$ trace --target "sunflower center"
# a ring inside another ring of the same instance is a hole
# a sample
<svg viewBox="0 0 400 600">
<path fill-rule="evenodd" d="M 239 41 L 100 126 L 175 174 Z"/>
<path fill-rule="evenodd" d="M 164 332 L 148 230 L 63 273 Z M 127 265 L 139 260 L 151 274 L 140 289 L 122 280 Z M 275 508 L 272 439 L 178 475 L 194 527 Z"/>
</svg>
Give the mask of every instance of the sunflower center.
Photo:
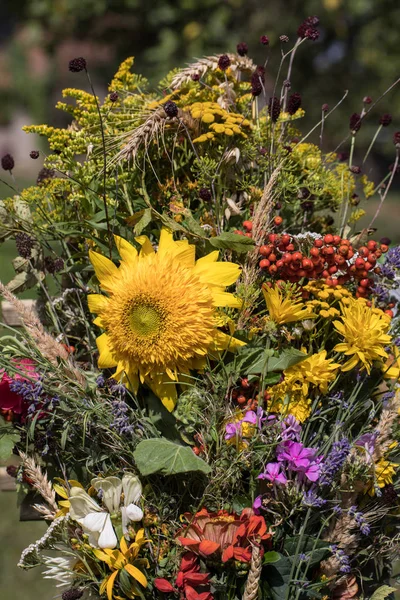
<svg viewBox="0 0 400 600">
<path fill-rule="evenodd" d="M 153 306 L 141 304 L 134 306 L 129 315 L 129 320 L 132 331 L 137 335 L 143 337 L 149 337 L 153 336 L 159 332 L 162 319 L 158 310 Z"/>
</svg>

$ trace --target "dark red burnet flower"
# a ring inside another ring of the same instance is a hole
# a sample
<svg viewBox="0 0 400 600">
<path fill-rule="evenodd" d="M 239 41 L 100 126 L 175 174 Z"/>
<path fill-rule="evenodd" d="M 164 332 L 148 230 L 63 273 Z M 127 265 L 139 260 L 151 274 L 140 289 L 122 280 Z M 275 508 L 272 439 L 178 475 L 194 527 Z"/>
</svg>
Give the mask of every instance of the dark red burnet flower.
<svg viewBox="0 0 400 600">
<path fill-rule="evenodd" d="M 354 113 L 350 116 L 349 123 L 349 127 L 353 135 L 358 132 L 361 127 L 362 122 L 360 114 L 356 113 Z"/>
<path fill-rule="evenodd" d="M 83 57 L 79 57 L 71 60 L 70 59 L 69 65 L 69 69 L 70 71 L 75 73 L 80 72 L 87 69 L 87 65 L 86 61 Z"/>
<path fill-rule="evenodd" d="M 30 153 L 30 157 L 35 160 L 38 158 L 39 158 L 40 152 L 36 150 L 32 150 Z"/>
<path fill-rule="evenodd" d="M 282 43 L 288 43 L 289 41 L 289 37 L 286 35 L 281 35 L 279 38 L 279 39 L 281 42 Z"/>
<path fill-rule="evenodd" d="M 399 145 L 400 145 L 400 131 L 398 131 L 393 134 L 393 142 L 396 146 Z"/>
<path fill-rule="evenodd" d="M 309 39 L 313 41 L 317 40 L 319 37 L 319 32 L 316 28 L 319 23 L 319 17 L 315 16 L 308 17 L 302 22 L 297 31 L 298 36 L 303 39 L 305 38 Z"/>
<path fill-rule="evenodd" d="M 352 165 L 349 170 L 354 174 L 360 174 L 362 171 L 361 167 L 356 165 Z"/>
<path fill-rule="evenodd" d="M 260 95 L 263 90 L 263 85 L 265 81 L 265 68 L 262 66 L 258 66 L 252 75 L 251 80 L 251 87 L 252 95 L 256 97 L 256 96 Z"/>
<path fill-rule="evenodd" d="M 25 373 L 27 377 L 22 374 L 17 372 L 11 376 L 7 374 L 4 370 L 0 371 L 0 413 L 8 420 L 13 420 L 13 418 L 18 417 L 25 416 L 28 408 L 20 395 L 14 392 L 10 388 L 11 384 L 16 381 L 24 381 L 37 380 L 39 376 L 36 370 L 36 365 L 33 360 L 26 358 L 14 359 L 14 364 L 16 368 L 23 373 Z"/>
<path fill-rule="evenodd" d="M 199 197 L 204 201 L 210 201 L 212 198 L 212 194 L 210 189 L 206 188 L 201 188 L 199 191 Z"/>
<path fill-rule="evenodd" d="M 379 120 L 379 124 L 383 126 L 384 127 L 386 127 L 390 125 L 392 121 L 392 116 L 393 115 L 386 113 L 382 115 Z"/>
<path fill-rule="evenodd" d="M 31 253 L 34 246 L 34 239 L 25 232 L 18 232 L 15 237 L 15 241 L 18 254 L 23 258 L 27 259 L 31 257 Z"/>
<path fill-rule="evenodd" d="M 372 103 L 372 98 L 369 96 L 365 96 L 363 99 L 363 103 L 368 105 Z"/>
<path fill-rule="evenodd" d="M 114 91 L 109 94 L 109 100 L 114 103 L 115 102 L 117 101 L 119 97 L 118 93 Z"/>
<path fill-rule="evenodd" d="M 243 42 L 241 42 L 237 44 L 237 52 L 239 55 L 240 56 L 246 56 L 248 53 L 248 47 L 247 43 Z"/>
<path fill-rule="evenodd" d="M 288 106 L 287 110 L 290 115 L 294 115 L 301 106 L 301 100 L 302 102 L 301 96 L 299 93 L 295 92 L 289 96 L 288 102 Z"/>
<path fill-rule="evenodd" d="M 324 103 L 321 108 L 322 112 L 326 113 L 327 112 L 329 111 L 329 105 L 326 103 Z"/>
<path fill-rule="evenodd" d="M 14 157 L 9 153 L 4 155 L 1 159 L 1 165 L 4 170 L 8 171 L 12 171 L 15 165 Z"/>
<path fill-rule="evenodd" d="M 169 118 L 173 118 L 177 116 L 178 114 L 178 107 L 175 102 L 171 101 L 167 101 L 163 106 L 164 110 L 166 114 Z"/>
<path fill-rule="evenodd" d="M 269 45 L 269 39 L 266 35 L 262 35 L 260 38 L 260 43 L 263 45 L 267 45 L 265 46 Z"/>
<path fill-rule="evenodd" d="M 274 96 L 269 99 L 268 107 L 268 111 L 272 121 L 275 122 L 278 120 L 281 110 L 281 104 L 279 99 L 275 96 Z"/>
<path fill-rule="evenodd" d="M 229 67 L 231 65 L 231 61 L 228 55 L 226 54 L 224 54 L 220 56 L 218 62 L 218 68 L 223 71 L 226 71 Z"/>
</svg>

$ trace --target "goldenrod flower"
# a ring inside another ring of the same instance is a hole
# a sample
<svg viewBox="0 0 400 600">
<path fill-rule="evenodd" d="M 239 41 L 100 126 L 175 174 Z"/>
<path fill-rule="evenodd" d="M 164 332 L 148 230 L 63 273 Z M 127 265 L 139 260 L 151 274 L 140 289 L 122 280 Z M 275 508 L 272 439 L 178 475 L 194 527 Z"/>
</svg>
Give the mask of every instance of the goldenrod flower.
<svg viewBox="0 0 400 600">
<path fill-rule="evenodd" d="M 94 553 L 97 558 L 108 565 L 112 573 L 105 578 L 102 583 L 99 591 L 101 596 L 106 590 L 108 600 L 112 600 L 118 597 L 113 594 L 115 581 L 120 572 L 125 571 L 132 577 L 134 581 L 131 586 L 130 593 L 134 596 L 144 597 L 141 591 L 137 586 L 136 581 L 142 586 L 147 587 L 147 579 L 141 568 L 149 566 L 147 559 L 143 559 L 137 558 L 142 545 L 148 542 L 144 537 L 144 529 L 140 529 L 136 535 L 135 541 L 128 547 L 127 543 L 124 536 L 120 539 L 120 549 L 114 549 L 94 550 Z"/>
<path fill-rule="evenodd" d="M 88 296 L 89 309 L 98 315 L 94 322 L 106 331 L 96 339 L 100 354 L 98 364 L 100 368 L 116 368 L 114 379 L 126 382 L 131 389 L 137 392 L 139 381 L 146 382 L 169 410 L 173 410 L 177 397 L 175 383 L 189 374 L 191 370 L 204 368 L 208 355 L 217 356 L 223 350 L 233 350 L 244 343 L 220 331 L 217 308 L 222 307 L 240 308 L 241 303 L 233 294 L 225 292 L 225 288 L 236 281 L 240 273 L 240 266 L 227 262 L 217 262 L 219 252 L 215 251 L 195 262 L 195 247 L 186 240 L 174 241 L 171 232 L 162 229 L 157 254 L 146 236 L 135 238 L 141 246 L 140 253 L 124 239 L 115 236 L 117 246 L 122 259 L 119 269 L 112 261 L 98 253 L 90 251 L 90 258 L 101 287 L 109 296 L 96 294 Z"/>
<path fill-rule="evenodd" d="M 374 309 L 370 307 L 361 299 L 357 300 L 348 298 L 348 303 L 346 306 L 341 302 L 342 321 L 334 321 L 333 324 L 336 329 L 344 338 L 344 342 L 337 344 L 333 349 L 351 357 L 342 367 L 342 371 L 347 371 L 362 363 L 363 367 L 370 373 L 372 362 L 375 360 L 387 359 L 388 357 L 384 347 L 390 343 L 391 337 L 387 333 L 390 326 L 390 320 L 387 315 L 378 309 Z"/>
<path fill-rule="evenodd" d="M 262 289 L 269 313 L 270 317 L 275 323 L 280 324 L 308 319 L 316 316 L 310 309 L 303 304 L 295 293 L 291 292 L 285 297 L 279 287 L 276 285 L 270 288 L 265 284 L 263 284 Z"/>
</svg>

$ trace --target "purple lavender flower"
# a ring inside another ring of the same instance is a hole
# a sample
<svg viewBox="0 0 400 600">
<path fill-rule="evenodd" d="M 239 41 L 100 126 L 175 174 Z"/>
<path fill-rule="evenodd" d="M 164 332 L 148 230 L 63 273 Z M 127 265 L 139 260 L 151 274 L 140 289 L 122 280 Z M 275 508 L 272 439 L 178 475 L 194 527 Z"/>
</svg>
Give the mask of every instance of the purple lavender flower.
<svg viewBox="0 0 400 600">
<path fill-rule="evenodd" d="M 392 267 L 396 269 L 400 269 L 400 246 L 396 246 L 391 248 L 390 248 L 386 255 L 386 259 L 385 264 L 388 264 L 392 266 Z"/>
<path fill-rule="evenodd" d="M 380 284 L 379 284 L 372 288 L 373 295 L 374 294 L 379 302 L 385 304 L 389 301 L 390 297 L 390 293 L 388 289 L 382 285 Z"/>
<path fill-rule="evenodd" d="M 131 423 L 128 415 L 129 411 L 129 407 L 124 400 L 115 400 L 111 402 L 111 409 L 113 417 L 113 420 L 110 426 L 113 429 L 120 435 L 132 435 L 134 431 L 133 425 Z"/>
<path fill-rule="evenodd" d="M 316 494 L 315 490 L 309 490 L 308 492 L 304 492 L 302 502 L 303 505 L 308 507 L 312 507 L 319 508 L 326 504 L 326 500 L 320 497 Z"/>
<path fill-rule="evenodd" d="M 355 506 L 351 506 L 348 511 L 349 516 L 353 517 L 355 520 L 360 529 L 361 533 L 364 535 L 369 535 L 370 531 L 370 527 L 368 523 L 365 519 L 363 514 L 361 511 L 357 511 L 357 507 Z"/>
<path fill-rule="evenodd" d="M 300 439 L 301 429 L 301 425 L 293 415 L 288 415 L 281 424 L 282 429 L 281 436 L 283 441 L 289 440 L 298 442 Z"/>
<path fill-rule="evenodd" d="M 323 466 L 321 470 L 320 485 L 324 486 L 331 485 L 337 472 L 341 469 L 350 451 L 351 446 L 347 438 L 343 437 L 340 441 L 334 443 L 330 452 L 326 458 Z"/>
<path fill-rule="evenodd" d="M 340 549 L 339 549 L 337 545 L 332 545 L 331 544 L 330 549 L 332 553 L 338 560 L 340 564 L 340 569 L 339 569 L 341 573 L 348 573 L 351 571 L 350 560 L 349 556 L 345 554 L 344 550 Z"/>
<path fill-rule="evenodd" d="M 281 470 L 282 466 L 280 463 L 268 463 L 265 468 L 265 472 L 258 476 L 258 479 L 265 479 L 271 482 L 271 483 L 275 483 L 284 485 L 287 483 L 287 479 L 285 475 Z"/>
</svg>

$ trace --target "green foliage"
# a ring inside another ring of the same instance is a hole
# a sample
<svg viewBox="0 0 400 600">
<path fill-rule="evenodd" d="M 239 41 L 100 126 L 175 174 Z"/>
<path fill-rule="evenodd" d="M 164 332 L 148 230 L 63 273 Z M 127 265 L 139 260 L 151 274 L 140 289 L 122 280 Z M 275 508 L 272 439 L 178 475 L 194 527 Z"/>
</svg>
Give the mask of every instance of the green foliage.
<svg viewBox="0 0 400 600">
<path fill-rule="evenodd" d="M 20 441 L 20 435 L 16 432 L 11 423 L 4 421 L 3 417 L 0 417 L 0 462 L 4 462 L 9 459 L 16 444 L 16 443 Z"/>
<path fill-rule="evenodd" d="M 133 455 L 137 466 L 142 476 L 146 476 L 157 473 L 164 475 L 173 475 L 196 471 L 206 474 L 210 473 L 211 469 L 204 461 L 195 455 L 190 447 L 182 446 L 164 439 L 148 439 L 139 443 Z"/>
</svg>

